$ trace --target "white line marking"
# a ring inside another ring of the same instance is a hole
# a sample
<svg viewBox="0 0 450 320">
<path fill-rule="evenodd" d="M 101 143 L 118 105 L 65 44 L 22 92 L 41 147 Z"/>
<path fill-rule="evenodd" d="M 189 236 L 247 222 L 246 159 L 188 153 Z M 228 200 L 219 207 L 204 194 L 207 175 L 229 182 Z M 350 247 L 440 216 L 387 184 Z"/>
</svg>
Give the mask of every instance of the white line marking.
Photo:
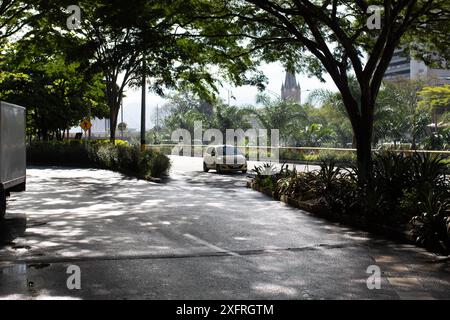
<svg viewBox="0 0 450 320">
<path fill-rule="evenodd" d="M 229 255 L 237 257 L 241 257 L 240 255 L 236 253 L 226 249 L 221 248 L 210 243 L 192 235 L 187 233 L 183 235 L 190 239 L 207 247 L 216 251 L 225 253 Z"/>
</svg>

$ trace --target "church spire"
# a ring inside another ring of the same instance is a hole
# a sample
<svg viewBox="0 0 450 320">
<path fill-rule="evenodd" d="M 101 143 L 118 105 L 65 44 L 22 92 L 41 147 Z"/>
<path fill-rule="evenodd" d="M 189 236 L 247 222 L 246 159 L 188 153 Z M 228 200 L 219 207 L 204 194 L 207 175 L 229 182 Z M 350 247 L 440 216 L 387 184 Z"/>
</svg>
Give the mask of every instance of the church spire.
<svg viewBox="0 0 450 320">
<path fill-rule="evenodd" d="M 296 78 L 295 73 L 288 71 L 286 71 L 285 81 L 282 85 L 281 90 L 281 96 L 283 100 L 289 99 L 295 102 L 301 103 L 301 90 L 300 85 L 297 81 Z"/>
</svg>

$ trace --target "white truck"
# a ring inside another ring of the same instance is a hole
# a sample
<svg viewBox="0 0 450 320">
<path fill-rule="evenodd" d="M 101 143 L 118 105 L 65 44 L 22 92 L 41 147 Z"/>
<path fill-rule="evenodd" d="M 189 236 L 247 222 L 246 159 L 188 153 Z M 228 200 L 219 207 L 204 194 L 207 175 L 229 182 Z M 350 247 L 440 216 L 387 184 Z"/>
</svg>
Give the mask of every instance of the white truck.
<svg viewBox="0 0 450 320">
<path fill-rule="evenodd" d="M 0 101 L 0 219 L 2 219 L 6 212 L 6 197 L 10 195 L 10 192 L 18 192 L 25 191 L 26 183 L 26 135 L 25 131 L 26 113 L 25 108 L 15 105 Z"/>
</svg>

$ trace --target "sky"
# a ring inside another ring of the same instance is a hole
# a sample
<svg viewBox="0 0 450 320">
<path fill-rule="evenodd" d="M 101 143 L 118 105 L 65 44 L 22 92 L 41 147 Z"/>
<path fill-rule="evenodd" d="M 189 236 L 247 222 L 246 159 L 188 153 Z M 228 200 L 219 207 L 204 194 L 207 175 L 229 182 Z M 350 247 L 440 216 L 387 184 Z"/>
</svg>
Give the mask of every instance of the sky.
<svg viewBox="0 0 450 320">
<path fill-rule="evenodd" d="M 123 104 L 123 121 L 127 124 L 129 129 L 140 129 L 141 99 L 141 91 L 127 88 Z M 228 91 L 230 91 L 230 96 L 235 97 L 231 99 L 230 104 L 240 106 L 252 104 L 254 105 L 256 101 L 256 96 L 258 92 L 256 87 L 249 86 L 235 87 L 226 84 L 219 90 L 219 95 L 226 103 L 228 100 Z M 285 75 L 285 71 L 279 63 L 263 64 L 260 69 L 265 74 L 268 79 L 267 89 L 266 93 L 274 98 L 281 94 L 281 86 L 284 81 Z M 326 83 L 320 82 L 316 77 L 308 78 L 306 75 L 298 74 L 296 76 L 302 91 L 302 102 L 305 102 L 310 91 L 314 89 L 321 88 L 336 91 L 336 87 L 331 79 L 327 74 L 324 78 Z M 147 92 L 146 102 L 147 108 L 146 115 L 147 129 L 151 128 L 155 125 L 156 113 L 156 106 L 163 107 L 168 101 L 152 92 Z M 119 113 L 119 123 L 121 121 Z"/>
</svg>

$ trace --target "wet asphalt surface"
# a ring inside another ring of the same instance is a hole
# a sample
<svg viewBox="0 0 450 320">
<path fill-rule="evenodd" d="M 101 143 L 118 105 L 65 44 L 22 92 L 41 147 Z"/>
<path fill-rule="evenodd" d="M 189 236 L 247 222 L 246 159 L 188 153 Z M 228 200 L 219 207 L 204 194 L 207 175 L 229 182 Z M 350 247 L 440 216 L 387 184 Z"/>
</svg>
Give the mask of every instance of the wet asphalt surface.
<svg viewBox="0 0 450 320">
<path fill-rule="evenodd" d="M 159 184 L 127 178 L 117 173 L 102 170 L 59 168 L 28 168 L 28 192 L 13 195 L 8 203 L 7 219 L 0 225 L 0 299 L 450 299 L 450 267 L 448 263 L 435 261 L 435 256 L 411 245 L 394 242 L 317 218 L 246 188 L 247 177 L 243 174 L 202 173 L 201 159 L 172 157 L 171 178 L 165 183 Z M 81 290 L 67 288 L 67 267 L 77 265 L 81 272 Z M 368 267 L 374 265 L 381 269 L 381 288 L 370 290 L 367 285 Z"/>
</svg>

